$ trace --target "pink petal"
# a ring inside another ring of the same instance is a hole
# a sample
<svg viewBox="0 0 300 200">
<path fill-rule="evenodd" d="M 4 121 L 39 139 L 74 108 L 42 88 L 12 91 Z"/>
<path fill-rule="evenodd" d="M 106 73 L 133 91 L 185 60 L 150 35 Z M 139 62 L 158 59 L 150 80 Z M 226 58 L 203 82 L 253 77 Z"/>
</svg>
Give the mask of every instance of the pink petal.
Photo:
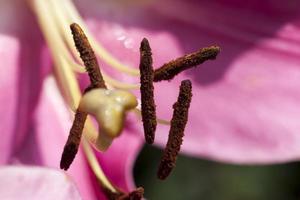
<svg viewBox="0 0 300 200">
<path fill-rule="evenodd" d="M 298 147 L 300 142 L 299 134 L 300 126 L 296 119 L 300 117 L 300 110 L 297 104 L 300 97 L 298 90 L 300 83 L 297 78 L 300 74 L 299 65 L 299 50 L 300 38 L 295 36 L 299 31 L 299 24 L 282 22 L 274 23 L 274 19 L 261 16 L 257 18 L 261 13 L 253 13 L 247 12 L 243 14 L 238 12 L 229 14 L 227 10 L 219 8 L 218 12 L 223 16 L 222 21 L 224 31 L 222 36 L 229 37 L 223 40 L 218 35 L 219 43 L 223 50 L 214 65 L 197 70 L 193 70 L 176 79 L 177 85 L 181 79 L 192 78 L 198 90 L 194 90 L 194 96 L 190 116 L 189 124 L 186 131 L 187 135 L 184 144 L 183 149 L 192 154 L 219 160 L 242 163 L 258 163 L 281 162 L 299 159 Z M 158 94 L 158 99 L 166 96 L 175 97 L 176 93 Z M 160 87 L 164 91 L 172 91 L 167 84 Z M 216 70 L 220 68 L 227 69 L 221 74 Z M 252 23 L 246 23 L 250 17 L 254 17 Z M 165 139 L 167 135 L 158 134 Z M 193 10 L 186 11 L 186 13 L 193 13 Z M 291 9 L 290 17 L 294 14 Z M 158 129 L 162 132 L 168 130 Z M 274 32 L 275 28 L 279 29 Z M 194 24 L 199 26 L 202 24 Z"/>
<path fill-rule="evenodd" d="M 218 160 L 240 163 L 264 163 L 281 162 L 300 159 L 300 147 L 300 125 L 298 121 L 300 117 L 299 97 L 300 79 L 300 51 L 299 6 L 296 6 L 296 1 L 289 1 L 283 5 L 280 1 L 252 1 L 248 3 L 243 3 L 233 0 L 229 1 L 221 0 L 217 1 L 166 1 L 148 6 L 141 4 L 131 3 L 118 5 L 113 1 L 94 1 L 92 6 L 80 4 L 81 10 L 85 15 L 90 28 L 101 43 L 114 55 L 125 63 L 137 67 L 139 59 L 139 43 L 143 37 L 148 37 L 153 50 L 155 66 L 159 66 L 169 60 L 202 47 L 214 44 L 221 46 L 222 50 L 216 61 L 208 62 L 199 68 L 188 71 L 177 77 L 171 82 L 156 83 L 156 102 L 159 116 L 167 119 L 171 119 L 172 105 L 176 100 L 180 81 L 187 78 L 192 79 L 194 89 L 190 115 L 182 150 L 186 153 Z M 157 133 L 157 143 L 164 146 L 166 142 L 169 126 L 159 126 Z M 113 75 L 121 80 L 132 81 L 134 80 L 114 71 Z M 104 70 L 113 72 L 103 63 Z"/>
<path fill-rule="evenodd" d="M 77 200 L 81 199 L 76 187 L 68 176 L 63 172 L 52 169 L 37 167 L 13 166 L 8 167 L 0 167 L 0 199 L 19 200 L 17 199 L 30 200 L 50 200 L 54 199 L 59 200 Z"/>
<path fill-rule="evenodd" d="M 0 97 L 1 106 L 0 107 L 0 111 L 2 114 L 0 115 L 1 125 L 0 123 L 1 130 L 5 130 L 5 134 L 4 132 L 0 144 L 0 151 L 2 152 L 0 158 L 0 163 L 2 164 L 8 161 L 12 151 L 12 146 L 11 146 L 14 141 L 14 127 L 15 123 L 14 123 L 16 116 L 15 116 L 17 100 L 15 98 L 17 95 L 15 90 L 9 88 L 14 88 L 17 81 L 17 77 L 15 76 L 16 72 L 16 68 L 12 67 L 5 68 L 1 66 L 0 79 L 0 90 L 2 91 Z M 5 52 L 3 48 L 0 48 L 0 58 L 5 66 L 15 66 L 17 65 L 15 57 L 17 56 L 19 47 L 18 42 L 13 38 L 6 36 L 0 36 L 0 46 L 5 46 L 11 50 Z"/>
<path fill-rule="evenodd" d="M 0 82 L 0 90 L 1 88 L 0 100 L 1 104 L 0 109 L 1 114 L 0 121 L 1 119 L 0 128 L 4 131 L 0 144 L 1 155 L 0 158 L 0 163 L 4 163 L 8 162 L 9 156 L 16 151 L 18 151 L 18 146 L 22 143 L 28 128 L 34 108 L 38 100 L 41 82 L 44 75 L 49 68 L 49 63 L 46 58 L 41 35 L 33 18 L 24 1 L 8 1 L 0 5 L 0 17 L 1 21 L 0 26 L 0 57 L 1 61 Z"/>
</svg>

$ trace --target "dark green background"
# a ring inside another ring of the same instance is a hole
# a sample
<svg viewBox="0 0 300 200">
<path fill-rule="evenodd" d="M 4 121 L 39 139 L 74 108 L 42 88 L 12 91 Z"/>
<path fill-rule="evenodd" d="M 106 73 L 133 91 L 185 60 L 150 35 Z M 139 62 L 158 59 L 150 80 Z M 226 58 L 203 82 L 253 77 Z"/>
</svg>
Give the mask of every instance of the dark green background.
<svg viewBox="0 0 300 200">
<path fill-rule="evenodd" d="M 176 167 L 166 181 L 161 181 L 156 178 L 156 173 L 161 154 L 161 150 L 154 147 L 145 146 L 138 158 L 135 165 L 134 172 L 137 186 L 143 186 L 145 189 L 145 197 L 150 200 L 296 200 L 300 200 L 300 163 L 297 162 L 278 165 L 258 166 L 246 166 L 232 165 L 183 156 L 179 156 Z"/>
</svg>

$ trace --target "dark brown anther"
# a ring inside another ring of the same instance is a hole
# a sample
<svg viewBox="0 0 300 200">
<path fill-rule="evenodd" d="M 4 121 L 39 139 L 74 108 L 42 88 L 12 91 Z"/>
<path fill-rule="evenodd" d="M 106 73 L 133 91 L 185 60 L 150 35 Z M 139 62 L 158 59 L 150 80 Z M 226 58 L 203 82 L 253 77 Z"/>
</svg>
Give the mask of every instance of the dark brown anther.
<svg viewBox="0 0 300 200">
<path fill-rule="evenodd" d="M 104 193 L 109 200 L 141 200 L 143 197 L 144 192 L 144 188 L 140 187 L 135 189 L 135 190 L 128 193 L 125 192 L 115 186 L 115 188 L 118 190 L 115 192 L 111 192 L 110 190 L 103 188 L 102 189 Z"/>
<path fill-rule="evenodd" d="M 78 51 L 88 73 L 91 83 L 91 85 L 85 89 L 84 94 L 94 88 L 107 88 L 104 81 L 95 55 L 89 43 L 87 38 L 82 30 L 79 25 L 74 23 L 70 27 L 72 32 L 75 45 Z M 63 152 L 60 163 L 60 168 L 66 170 L 67 170 L 73 161 L 78 151 L 79 146 L 84 126 L 88 114 L 77 110 L 75 116 L 66 144 L 65 144 Z"/>
<path fill-rule="evenodd" d="M 129 193 L 123 195 L 117 198 L 116 200 L 141 200 L 143 197 L 144 192 L 144 188 L 140 187 L 135 190 Z"/>
<path fill-rule="evenodd" d="M 77 110 L 74 121 L 69 134 L 66 144 L 65 144 L 63 152 L 60 163 L 60 168 L 66 170 L 67 170 L 73 161 L 77 153 L 81 138 L 84 126 L 87 116 L 87 114 L 79 111 Z"/>
<path fill-rule="evenodd" d="M 148 41 L 145 37 L 141 42 L 140 51 L 140 63 L 139 67 L 140 71 L 140 83 L 141 83 L 140 87 L 141 95 L 141 108 L 142 118 L 144 130 L 145 139 L 148 144 L 153 144 L 155 136 L 156 126 L 157 126 L 156 115 L 156 108 L 154 100 L 154 88 L 153 83 L 154 73 L 152 63 L 152 55 L 150 46 Z"/>
<path fill-rule="evenodd" d="M 220 51 L 220 47 L 216 46 L 210 46 L 212 47 L 203 48 L 193 53 L 185 55 L 185 56 L 178 58 L 167 63 L 162 66 L 154 71 L 154 82 L 158 82 L 164 80 L 170 80 L 172 79 L 181 72 L 185 70 L 203 63 L 208 60 L 214 60 L 219 53 Z"/>
<path fill-rule="evenodd" d="M 171 125 L 169 133 L 168 141 L 161 160 L 159 166 L 157 175 L 159 179 L 164 180 L 170 174 L 176 163 L 177 156 L 180 150 L 180 147 L 182 143 L 184 134 L 184 130 L 188 119 L 188 112 L 192 96 L 192 85 L 190 80 L 185 80 L 181 82 L 179 95 L 177 101 L 173 106 L 174 111 L 173 112 L 173 116 L 171 121 Z"/>
<path fill-rule="evenodd" d="M 78 24 L 74 23 L 70 26 L 72 32 L 75 45 L 78 51 L 88 73 L 90 78 L 91 84 L 93 88 L 106 88 L 106 86 L 103 78 L 94 52 L 86 36 L 81 28 Z"/>
</svg>

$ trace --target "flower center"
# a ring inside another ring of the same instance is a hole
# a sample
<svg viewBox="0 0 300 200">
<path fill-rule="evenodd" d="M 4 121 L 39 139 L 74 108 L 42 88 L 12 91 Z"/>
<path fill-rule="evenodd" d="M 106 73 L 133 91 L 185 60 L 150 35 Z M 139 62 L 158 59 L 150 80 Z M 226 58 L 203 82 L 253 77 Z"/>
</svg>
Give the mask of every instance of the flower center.
<svg viewBox="0 0 300 200">
<path fill-rule="evenodd" d="M 145 49 L 141 49 L 141 62 L 146 61 L 139 66 L 144 70 L 151 65 L 150 74 L 144 74 L 132 67 L 124 65 L 113 56 L 100 44 L 96 40 L 89 32 L 71 0 L 66 0 L 62 1 L 56 0 L 29 0 L 30 5 L 37 17 L 40 26 L 52 55 L 57 80 L 60 85 L 66 101 L 71 110 L 76 112 L 72 128 L 62 156 L 61 165 L 61 169 L 68 169 L 74 158 L 77 152 L 82 132 L 85 132 L 82 143 L 83 149 L 90 165 L 101 186 L 108 194 L 120 196 L 120 191 L 112 185 L 103 172 L 90 145 L 87 141 L 91 142 L 99 150 L 106 150 L 109 146 L 114 138 L 120 134 L 123 127 L 125 112 L 134 108 L 135 112 L 143 117 L 143 122 L 147 121 L 148 125 L 144 126 L 146 134 L 147 127 L 150 127 L 150 134 L 147 133 L 149 143 L 153 143 L 156 122 L 169 126 L 170 122 L 159 118 L 156 119 L 154 102 L 150 102 L 153 98 L 153 87 L 152 83 L 164 80 L 170 80 L 176 75 L 182 71 L 211 59 L 215 59 L 221 49 L 216 46 L 201 49 L 194 53 L 189 54 L 165 64 L 156 70 L 152 70 L 152 61 L 150 47 Z M 169 139 L 166 150 L 161 163 L 160 168 L 166 169 L 165 166 L 172 166 L 178 153 L 181 141 L 173 148 L 174 141 L 180 141 L 179 136 L 173 136 L 178 132 L 182 138 L 186 120 L 188 106 L 181 110 L 176 105 L 189 105 L 189 101 L 180 101 L 180 96 L 178 101 L 174 107 L 174 116 L 172 121 Z M 150 110 L 145 109 L 146 115 L 136 108 L 137 102 L 136 97 L 129 92 L 124 90 L 138 89 L 140 84 L 133 84 L 121 82 L 111 77 L 102 71 L 100 72 L 96 57 L 98 56 L 111 67 L 127 75 L 137 77 L 141 74 L 141 90 L 144 95 L 144 102 L 147 108 L 152 107 Z M 83 97 L 80 90 L 78 82 L 76 78 L 76 73 L 85 73 L 86 69 L 90 78 L 91 84 L 85 91 Z M 91 121 L 86 114 L 94 115 L 99 124 L 99 133 Z M 74 22 L 80 23 L 87 36 L 86 37 L 80 27 L 73 24 L 71 27 L 73 35 L 72 39 L 68 26 Z M 166 172 L 161 169 L 163 175 L 157 175 L 161 178 L 165 178 L 171 170 L 171 167 Z M 136 195 L 140 196 L 141 191 L 138 190 L 129 195 Z M 80 56 L 73 47 L 73 38 Z M 150 79 L 150 90 L 145 89 Z M 185 93 L 187 100 L 192 96 Z M 177 126 L 181 127 L 178 131 L 174 131 Z M 180 89 L 180 93 L 189 86 Z M 182 85 L 189 85 L 186 81 Z M 90 42 L 86 41 L 88 36 Z"/>
<path fill-rule="evenodd" d="M 100 150 L 104 151 L 108 148 L 112 141 L 115 137 L 119 136 L 124 126 L 125 112 L 136 107 L 137 105 L 137 101 L 135 96 L 129 92 L 124 90 L 117 90 L 97 89 L 93 89 L 85 93 L 80 102 L 78 110 L 93 115 L 96 119 L 99 125 L 99 133 L 98 142 Z"/>
</svg>

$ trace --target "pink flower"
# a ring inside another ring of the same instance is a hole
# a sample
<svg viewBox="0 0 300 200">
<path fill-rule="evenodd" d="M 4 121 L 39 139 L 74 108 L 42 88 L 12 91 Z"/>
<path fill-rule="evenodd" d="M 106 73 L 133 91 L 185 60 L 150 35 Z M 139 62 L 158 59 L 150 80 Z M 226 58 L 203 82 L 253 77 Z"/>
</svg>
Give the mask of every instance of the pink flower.
<svg viewBox="0 0 300 200">
<path fill-rule="evenodd" d="M 178 93 L 179 81 L 188 78 L 193 80 L 194 95 L 183 145 L 181 152 L 212 159 L 238 163 L 273 163 L 299 159 L 300 127 L 298 121 L 300 113 L 299 100 L 300 72 L 299 9 L 296 1 L 288 0 L 284 5 L 278 0 L 262 1 L 254 0 L 248 3 L 231 0 L 201 1 L 135 1 L 92 1 L 76 4 L 98 44 L 123 64 L 137 67 L 139 59 L 139 43 L 143 37 L 148 37 L 153 51 L 154 65 L 159 66 L 172 59 L 202 47 L 218 44 L 223 49 L 216 61 L 206 63 L 199 67 L 183 73 L 170 82 L 155 83 L 155 92 L 158 116 L 167 120 L 171 119 L 172 106 Z M 4 132 L 0 145 L 0 164 L 32 164 L 58 168 L 61 153 L 72 121 L 70 112 L 64 102 L 51 73 L 52 60 L 58 66 L 57 56 L 65 56 L 63 49 L 51 46 L 57 42 L 54 37 L 59 25 L 51 24 L 59 14 L 60 8 L 55 15 L 52 7 L 59 6 L 73 17 L 70 21 L 81 22 L 76 20 L 76 15 L 68 10 L 70 1 L 61 2 L 32 0 L 28 8 L 25 1 L 11 1 L 1 4 L 0 11 L 2 21 L 0 25 L 0 54 L 2 69 L 0 73 L 1 128 Z M 133 189 L 134 185 L 131 174 L 133 162 L 143 143 L 140 120 L 127 124 L 121 136 L 116 139 L 108 151 L 104 153 L 97 153 L 98 159 L 107 177 L 117 186 L 125 190 Z M 80 150 L 68 173 L 77 185 L 82 196 L 86 199 L 104 198 L 86 161 L 84 153 Z M 109 56 L 101 53 L 99 61 L 104 72 L 125 83 L 137 83 L 138 78 L 129 76 L 111 69 L 116 65 Z M 156 133 L 156 144 L 164 147 L 169 127 L 160 124 Z M 64 88 L 60 88 L 68 104 L 72 105 L 72 99 Z M 70 33 L 68 28 L 60 29 L 59 36 L 66 39 Z M 86 74 L 80 76 L 82 87 L 87 87 Z M 44 38 L 48 41 L 52 55 L 51 59 Z M 64 68 L 56 68 L 56 77 L 60 77 L 58 71 Z M 45 25 L 43 30 L 39 28 L 41 24 Z M 70 81 L 62 84 L 65 88 Z M 135 75 L 134 69 L 128 72 Z M 68 21 L 59 20 L 55 23 Z M 42 11 L 45 4 L 47 9 Z"/>
</svg>

